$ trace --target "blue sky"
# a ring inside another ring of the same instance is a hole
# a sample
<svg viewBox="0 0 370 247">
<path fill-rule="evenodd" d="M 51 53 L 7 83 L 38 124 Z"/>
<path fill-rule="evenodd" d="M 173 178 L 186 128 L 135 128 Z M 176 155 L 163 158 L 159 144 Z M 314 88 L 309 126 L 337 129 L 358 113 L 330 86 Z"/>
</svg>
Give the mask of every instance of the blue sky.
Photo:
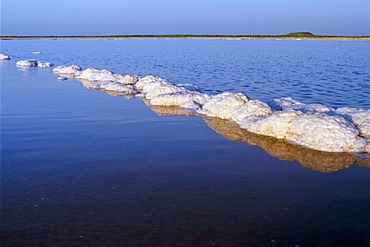
<svg viewBox="0 0 370 247">
<path fill-rule="evenodd" d="M 370 0 L 223 0 L 85 0 L 1 0 L 1 35 L 99 35 L 122 34 L 283 34 L 296 31 L 308 31 L 315 34 L 342 35 L 370 35 Z"/>
</svg>

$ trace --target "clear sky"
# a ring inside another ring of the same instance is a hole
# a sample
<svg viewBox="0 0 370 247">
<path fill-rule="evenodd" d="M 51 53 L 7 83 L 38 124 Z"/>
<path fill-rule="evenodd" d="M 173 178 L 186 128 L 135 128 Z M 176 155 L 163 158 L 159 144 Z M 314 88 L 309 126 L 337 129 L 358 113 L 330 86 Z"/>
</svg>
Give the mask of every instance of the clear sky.
<svg viewBox="0 0 370 247">
<path fill-rule="evenodd" d="M 315 34 L 340 35 L 370 35 L 370 0 L 1 0 L 1 35 L 100 35 L 123 34 L 284 34 L 297 31 L 308 31 Z"/>
</svg>

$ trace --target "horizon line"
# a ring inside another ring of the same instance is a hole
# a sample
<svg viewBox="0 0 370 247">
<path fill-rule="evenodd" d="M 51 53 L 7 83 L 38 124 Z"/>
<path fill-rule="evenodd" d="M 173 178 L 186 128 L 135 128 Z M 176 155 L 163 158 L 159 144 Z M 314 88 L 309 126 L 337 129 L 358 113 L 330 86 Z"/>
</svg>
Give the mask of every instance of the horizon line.
<svg viewBox="0 0 370 247">
<path fill-rule="evenodd" d="M 0 40 L 9 39 L 36 39 L 41 38 L 45 39 L 66 38 L 240 38 L 245 39 L 252 38 L 272 38 L 295 39 L 370 39 L 370 35 L 315 35 L 311 33 L 307 32 L 295 32 L 293 33 L 277 35 L 262 34 L 264 35 L 244 34 L 231 35 L 221 34 L 122 34 L 100 35 L 36 35 L 0 35 Z"/>
</svg>

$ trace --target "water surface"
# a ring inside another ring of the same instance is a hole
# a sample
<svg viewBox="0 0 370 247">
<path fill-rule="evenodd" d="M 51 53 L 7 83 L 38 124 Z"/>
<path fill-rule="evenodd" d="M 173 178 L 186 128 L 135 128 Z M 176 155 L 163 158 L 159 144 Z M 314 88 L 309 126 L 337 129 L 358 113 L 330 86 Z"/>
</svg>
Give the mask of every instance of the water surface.
<svg viewBox="0 0 370 247">
<path fill-rule="evenodd" d="M 368 61 L 370 54 L 370 41 L 281 40 L 218 40 L 184 39 L 125 39 L 123 40 L 58 40 L 2 41 L 2 51 L 11 54 L 15 60 L 33 58 L 41 59 L 58 64 L 77 64 L 83 67 L 94 67 L 100 69 L 107 69 L 122 74 L 137 74 L 142 76 L 153 74 L 167 79 L 175 83 L 192 83 L 198 85 L 204 92 L 213 93 L 226 91 L 243 92 L 251 98 L 266 101 L 282 97 L 291 97 L 304 103 L 321 103 L 334 107 L 341 107 L 345 106 L 354 107 L 370 108 L 370 67 Z M 43 55 L 33 55 L 31 51 L 41 51 Z"/>
<path fill-rule="evenodd" d="M 306 103 L 319 101 L 334 106 L 368 107 L 369 68 L 365 61 L 369 42 L 311 41 L 239 41 L 203 40 L 64 40 L 60 41 L 2 41 L 2 50 L 14 58 L 1 64 L 1 246 L 260 246 L 370 246 L 370 173 L 368 160 L 343 154 L 330 154 L 299 148 L 281 141 L 249 134 L 222 120 L 187 116 L 171 116 L 171 109 L 150 108 L 142 100 L 116 97 L 97 91 L 85 89 L 77 80 L 58 81 L 50 69 L 34 68 L 23 71 L 15 67 L 15 60 L 34 57 L 57 64 L 76 64 L 109 69 L 119 73 L 155 74 L 176 82 L 193 82 L 209 93 L 226 90 L 246 92 L 250 97 L 265 100 L 282 96 L 290 96 Z M 272 66 L 280 56 L 286 56 L 277 67 Z M 303 68 L 317 63 L 317 71 Z M 302 88 L 306 82 L 309 95 L 304 96 Z M 342 63 L 341 72 L 329 71 Z M 255 67 L 255 73 L 247 72 L 247 66 Z M 42 51 L 41 56 L 32 55 L 32 51 Z M 286 80 L 277 80 L 279 71 Z M 313 62 L 302 55 L 315 57 Z"/>
</svg>

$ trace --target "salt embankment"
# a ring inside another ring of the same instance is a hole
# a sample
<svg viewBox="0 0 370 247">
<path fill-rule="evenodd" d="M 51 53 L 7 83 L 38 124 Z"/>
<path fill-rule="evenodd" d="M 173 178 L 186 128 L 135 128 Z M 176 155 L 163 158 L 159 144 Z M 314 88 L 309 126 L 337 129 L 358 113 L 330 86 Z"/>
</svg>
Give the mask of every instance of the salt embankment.
<svg viewBox="0 0 370 247">
<path fill-rule="evenodd" d="M 370 153 L 370 110 L 344 107 L 335 109 L 322 104 L 305 104 L 289 98 L 276 99 L 267 103 L 256 100 L 252 100 L 242 93 L 225 92 L 214 95 L 202 94 L 197 87 L 191 84 L 174 84 L 165 79 L 151 75 L 140 77 L 136 75 L 120 75 L 107 70 L 100 70 L 93 68 L 88 68 L 82 71 L 80 67 L 76 65 L 70 66 L 59 66 L 52 71 L 63 76 L 68 75 L 82 81 L 84 85 L 89 88 L 126 95 L 130 95 L 143 98 L 152 106 L 177 107 L 196 115 L 218 118 L 235 122 L 239 127 L 255 134 L 274 137 L 315 150 L 330 152 Z"/>
</svg>

